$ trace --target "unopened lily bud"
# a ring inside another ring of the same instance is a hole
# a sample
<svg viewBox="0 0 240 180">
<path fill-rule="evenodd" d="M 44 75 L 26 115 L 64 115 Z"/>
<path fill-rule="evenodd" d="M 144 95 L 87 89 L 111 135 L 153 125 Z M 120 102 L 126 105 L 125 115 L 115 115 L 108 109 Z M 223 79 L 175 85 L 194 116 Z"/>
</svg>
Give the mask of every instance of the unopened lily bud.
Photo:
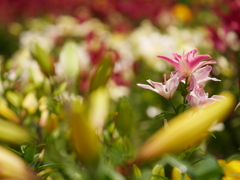
<svg viewBox="0 0 240 180">
<path fill-rule="evenodd" d="M 155 165 L 152 171 L 152 175 L 161 176 L 165 177 L 165 171 L 163 166 L 159 164 L 158 164 L 156 165 Z M 151 180 L 160 180 L 163 178 L 156 177 L 152 177 Z"/>
<path fill-rule="evenodd" d="M 30 139 L 29 133 L 26 130 L 19 126 L 13 123 L 6 121 L 0 119 L 0 141 L 8 142 L 16 144 L 20 144 L 26 142 L 28 142 Z"/>
<path fill-rule="evenodd" d="M 172 180 L 182 180 L 183 179 L 182 176 L 184 176 L 184 179 L 187 180 L 191 180 L 191 178 L 186 174 L 182 174 L 179 169 L 174 167 L 172 171 Z"/>
<path fill-rule="evenodd" d="M 59 117 L 55 114 L 53 113 L 51 113 L 48 118 L 46 124 L 45 128 L 48 133 L 50 133 L 54 131 L 58 126 Z"/>
<path fill-rule="evenodd" d="M 91 121 L 94 128 L 94 129 L 99 130 L 101 130 L 105 124 L 107 117 L 109 109 L 109 94 L 107 89 L 103 87 L 101 87 L 91 93 L 89 99 L 90 103 L 89 112 L 90 121 Z"/>
<path fill-rule="evenodd" d="M 235 104 L 235 100 L 232 94 L 225 92 L 227 93 L 221 94 L 227 98 L 215 103 L 210 105 L 203 109 L 193 108 L 173 118 L 169 123 L 169 129 L 162 128 L 158 131 L 140 148 L 139 157 L 141 159 L 150 160 L 161 156 L 167 153 L 174 153 L 179 152 L 185 149 L 193 146 L 205 137 L 206 134 L 211 127 L 214 123 L 222 121 L 233 109 L 233 105 Z M 179 129 L 184 129 L 184 131 L 179 131 Z"/>
<path fill-rule="evenodd" d="M 133 166 L 133 172 L 136 179 L 138 179 L 142 177 L 142 175 L 140 169 L 138 167 L 138 165 L 137 167 L 134 163 Z"/>
<path fill-rule="evenodd" d="M 42 111 L 46 110 L 48 106 L 48 101 L 46 96 L 42 96 L 39 100 L 39 110 Z"/>
<path fill-rule="evenodd" d="M 6 149 L 0 146 L 0 179 L 8 179 L 27 180 L 37 180 L 38 178 L 30 170 L 23 160 L 13 153 Z"/>
<path fill-rule="evenodd" d="M 45 110 L 41 112 L 41 116 L 40 119 L 39 124 L 41 127 L 45 127 L 49 116 L 49 111 L 47 110 Z"/>
<path fill-rule="evenodd" d="M 223 179 L 236 180 L 240 178 L 239 171 L 240 173 L 240 160 L 234 160 L 228 161 L 222 160 L 218 160 L 218 164 L 223 168 L 223 172 L 225 177 L 223 177 Z"/>
<path fill-rule="evenodd" d="M 6 102 L 5 101 L 1 99 L 0 104 L 0 115 L 9 120 L 14 122 L 19 123 L 20 121 L 20 120 L 16 114 L 8 107 Z"/>
<path fill-rule="evenodd" d="M 33 57 L 38 63 L 40 67 L 42 72 L 46 75 L 49 76 L 54 74 L 53 61 L 49 54 L 41 47 L 38 44 L 34 44 L 31 51 Z"/>
<path fill-rule="evenodd" d="M 78 101 L 73 101 L 69 106 L 67 117 L 69 119 L 70 123 L 71 135 L 70 134 L 71 142 L 80 160 L 84 165 L 89 166 L 93 165 L 98 160 L 100 149 L 100 145 L 101 145 L 93 127 L 92 128 L 92 124 L 89 120 L 88 113 L 88 108 L 86 107 Z"/>
<path fill-rule="evenodd" d="M 22 99 L 22 97 L 18 94 L 15 93 L 11 91 L 9 91 L 6 93 L 6 97 L 10 103 L 16 107 L 20 107 Z"/>
<path fill-rule="evenodd" d="M 36 97 L 35 93 L 31 92 L 27 94 L 23 101 L 22 105 L 26 110 L 27 108 L 28 113 L 30 114 L 34 114 L 36 111 L 38 107 L 38 101 Z"/>
</svg>

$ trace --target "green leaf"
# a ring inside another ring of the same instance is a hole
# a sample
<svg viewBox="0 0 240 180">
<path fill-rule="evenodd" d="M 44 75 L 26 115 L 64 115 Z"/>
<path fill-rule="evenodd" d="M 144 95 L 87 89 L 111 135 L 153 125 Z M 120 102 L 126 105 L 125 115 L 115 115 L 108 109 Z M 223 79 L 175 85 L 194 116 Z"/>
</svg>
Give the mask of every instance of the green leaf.
<svg viewBox="0 0 240 180">
<path fill-rule="evenodd" d="M 164 112 L 163 112 L 155 116 L 153 120 L 168 119 L 169 119 L 173 118 L 176 114 L 173 112 L 166 111 Z"/>
<path fill-rule="evenodd" d="M 227 161 L 236 160 L 240 160 L 240 154 L 233 154 L 235 155 L 231 155 L 231 156 L 227 158 Z"/>
<path fill-rule="evenodd" d="M 116 127 L 118 131 L 121 136 L 130 135 L 130 133 L 133 127 L 134 122 L 134 118 L 133 114 L 132 107 L 129 101 L 126 97 L 119 99 L 119 101 L 117 110 L 118 112 L 118 114 L 116 122 Z"/>
<path fill-rule="evenodd" d="M 179 83 L 179 88 L 178 88 L 181 92 L 181 94 L 184 98 L 188 93 L 189 95 L 190 91 L 186 89 L 186 84 L 185 84 L 182 82 Z"/>
<path fill-rule="evenodd" d="M 217 180 L 221 179 L 222 173 L 222 169 L 219 165 L 216 158 L 215 158 L 211 156 L 207 156 L 207 158 L 203 161 L 200 162 L 198 166 L 196 166 L 195 171 L 197 178 L 197 180 L 201 180 L 205 179 L 210 180 Z"/>
<path fill-rule="evenodd" d="M 108 58 L 104 60 L 100 63 L 91 79 L 90 83 L 90 87 L 89 92 L 91 92 L 97 89 L 97 88 L 106 84 L 112 73 L 113 69 L 113 60 L 112 62 L 111 58 Z"/>
<path fill-rule="evenodd" d="M 56 96 L 60 94 L 65 91 L 65 90 L 67 86 L 67 82 L 63 82 L 63 83 L 59 85 L 59 87 L 54 90 L 53 95 Z"/>
<path fill-rule="evenodd" d="M 235 111 L 240 107 L 240 103 L 239 101 L 234 110 Z"/>
<path fill-rule="evenodd" d="M 26 147 L 24 156 L 24 160 L 29 163 L 32 163 L 34 161 L 34 157 L 36 150 L 36 146 L 34 145 L 30 145 Z"/>
<path fill-rule="evenodd" d="M 193 152 L 197 151 L 203 154 L 204 154 L 203 150 L 200 148 L 191 148 L 187 150 L 182 153 L 178 156 L 178 159 L 182 159 L 186 158 L 188 154 Z"/>
<path fill-rule="evenodd" d="M 15 150 L 9 147 L 6 147 L 7 149 L 21 157 L 22 157 L 22 153 Z"/>
<path fill-rule="evenodd" d="M 213 132 L 208 131 L 209 134 L 215 139 L 217 139 Z"/>
<path fill-rule="evenodd" d="M 182 173 L 186 173 L 192 176 L 193 177 L 195 177 L 195 172 L 190 163 L 186 161 L 181 160 L 183 159 L 178 159 L 177 157 L 170 155 L 166 155 L 168 154 L 164 155 L 160 162 L 158 163 L 161 163 L 163 165 L 169 164 L 170 165 L 173 167 L 174 167 L 178 168 L 181 172 Z"/>
<path fill-rule="evenodd" d="M 180 109 L 185 107 L 189 108 L 190 106 L 187 104 L 182 104 L 178 105 L 176 109 L 177 113 L 179 113 Z"/>
<path fill-rule="evenodd" d="M 46 164 L 38 167 L 38 171 L 40 171 L 44 170 L 48 168 L 57 168 L 61 165 L 60 164 L 52 163 L 50 164 Z"/>
<path fill-rule="evenodd" d="M 159 180 L 161 179 L 166 180 L 171 180 L 168 178 L 163 176 L 157 175 L 152 174 L 152 177 L 161 178 Z"/>
</svg>

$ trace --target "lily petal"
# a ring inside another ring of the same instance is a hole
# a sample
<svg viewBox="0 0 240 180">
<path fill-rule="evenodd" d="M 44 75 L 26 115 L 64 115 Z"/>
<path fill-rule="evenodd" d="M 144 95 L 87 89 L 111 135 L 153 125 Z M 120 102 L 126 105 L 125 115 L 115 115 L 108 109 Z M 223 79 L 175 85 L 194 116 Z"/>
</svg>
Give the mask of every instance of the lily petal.
<svg viewBox="0 0 240 180">
<path fill-rule="evenodd" d="M 205 65 L 210 64 L 215 64 L 218 62 L 211 60 L 213 61 L 206 61 L 200 62 L 196 65 L 198 66 L 193 67 L 192 72 L 196 71 L 196 70 Z"/>
<path fill-rule="evenodd" d="M 167 61 L 173 65 L 175 67 L 179 69 L 179 65 L 178 61 L 174 60 L 176 59 L 167 58 L 169 57 L 159 55 L 159 56 L 156 57 L 161 58 Z"/>
<path fill-rule="evenodd" d="M 142 88 L 151 90 L 157 93 L 158 93 L 158 91 L 149 85 L 143 84 L 138 84 L 136 85 Z"/>
</svg>

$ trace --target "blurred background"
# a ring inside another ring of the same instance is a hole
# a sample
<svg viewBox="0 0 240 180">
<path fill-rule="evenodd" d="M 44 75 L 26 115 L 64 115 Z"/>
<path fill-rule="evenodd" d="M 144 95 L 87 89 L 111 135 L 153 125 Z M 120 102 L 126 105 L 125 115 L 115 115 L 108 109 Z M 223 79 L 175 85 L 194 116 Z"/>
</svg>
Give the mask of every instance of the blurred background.
<svg viewBox="0 0 240 180">
<path fill-rule="evenodd" d="M 164 81 L 163 74 L 169 75 L 175 69 L 169 63 L 156 57 L 160 55 L 171 57 L 174 52 L 180 54 L 186 53 L 194 49 L 198 49 L 198 54 L 209 54 L 217 63 L 212 66 L 213 70 L 210 76 L 218 78 L 221 82 L 208 82 L 205 87 L 210 96 L 219 94 L 223 91 L 230 91 L 239 102 L 240 94 L 239 88 L 240 82 L 240 0 L 167 0 L 163 1 L 157 0 L 30 0 L 0 0 L 0 96 L 1 111 L 0 115 L 2 123 L 8 122 L 11 124 L 4 124 L 5 129 L 12 129 L 11 125 L 15 125 L 30 134 L 32 139 L 21 142 L 14 137 L 12 131 L 0 131 L 0 145 L 10 149 L 23 159 L 42 179 L 97 179 L 88 174 L 98 174 L 98 179 L 121 179 L 119 173 L 131 180 L 131 173 L 127 168 L 127 161 L 135 159 L 136 149 L 157 130 L 163 126 L 163 121 L 153 117 L 164 111 L 173 111 L 167 100 L 153 92 L 136 87 L 137 82 L 145 85 L 147 78 L 160 83 Z M 217 158 L 224 159 L 239 153 L 240 141 L 240 108 L 237 108 L 214 134 L 215 138 L 211 137 L 207 139 L 203 146 L 205 151 Z M 99 162 L 108 161 L 112 169 L 100 169 L 98 173 L 94 171 L 96 156 Z M 177 104 L 182 103 L 178 91 L 172 101 Z M 94 135 L 96 131 L 98 135 L 98 141 Z M 88 169 L 88 173 L 84 172 L 84 168 Z M 147 165 L 146 169 L 154 166 Z M 99 139 L 101 143 L 98 148 Z"/>
</svg>

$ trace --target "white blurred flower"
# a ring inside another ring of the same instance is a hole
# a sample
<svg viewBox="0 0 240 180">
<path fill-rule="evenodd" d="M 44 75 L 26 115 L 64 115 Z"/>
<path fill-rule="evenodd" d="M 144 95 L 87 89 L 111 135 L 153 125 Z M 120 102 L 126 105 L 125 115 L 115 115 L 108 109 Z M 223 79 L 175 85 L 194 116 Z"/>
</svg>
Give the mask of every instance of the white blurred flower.
<svg viewBox="0 0 240 180">
<path fill-rule="evenodd" d="M 22 47 L 30 49 L 32 46 L 32 45 L 37 43 L 40 46 L 47 52 L 50 52 L 54 45 L 54 39 L 52 39 L 47 36 L 45 36 L 44 32 L 35 31 L 31 30 L 23 32 L 20 36 L 20 43 Z"/>
<path fill-rule="evenodd" d="M 109 82 L 107 86 L 108 87 L 111 99 L 116 100 L 116 101 L 120 98 L 126 96 L 128 96 L 130 92 L 130 89 L 128 87 L 119 85 L 116 85 L 114 81 L 109 80 Z"/>
<path fill-rule="evenodd" d="M 208 50 L 208 49 L 212 49 L 213 45 L 212 45 L 211 41 L 206 39 L 208 33 L 206 29 L 202 28 L 201 27 L 192 29 L 188 28 L 180 29 L 174 26 L 169 26 L 167 29 L 167 31 L 168 35 L 172 37 L 174 39 L 176 47 L 177 52 L 181 52 L 183 51 L 181 50 L 188 51 L 195 48 L 200 49 L 202 48 Z"/>
<path fill-rule="evenodd" d="M 165 62 L 158 59 L 155 57 L 159 54 L 162 54 L 171 55 L 172 52 L 176 50 L 176 47 L 174 38 L 166 34 L 161 34 L 157 28 L 152 25 L 149 21 L 146 20 L 142 22 L 141 26 L 134 31 L 130 36 L 130 42 L 132 43 L 134 52 L 137 57 L 140 57 L 144 59 L 147 63 L 148 64 L 154 68 L 160 71 L 164 71 L 167 67 L 166 63 Z"/>
</svg>

